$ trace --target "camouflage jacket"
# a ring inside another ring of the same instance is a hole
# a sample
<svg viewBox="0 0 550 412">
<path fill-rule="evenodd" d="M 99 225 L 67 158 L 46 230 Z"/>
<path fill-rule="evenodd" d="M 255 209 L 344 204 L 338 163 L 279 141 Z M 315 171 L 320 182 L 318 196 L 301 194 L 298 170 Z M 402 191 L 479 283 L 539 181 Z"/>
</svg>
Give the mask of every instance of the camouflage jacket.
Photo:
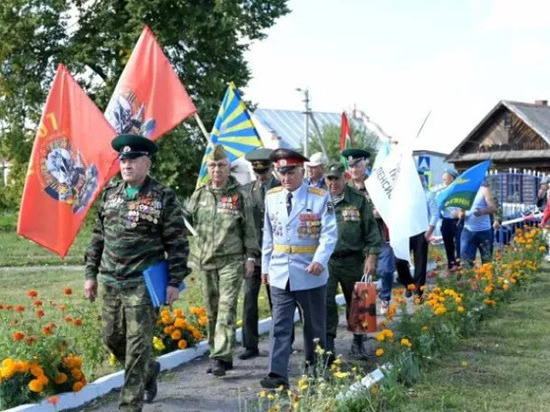
<svg viewBox="0 0 550 412">
<path fill-rule="evenodd" d="M 225 187 L 213 189 L 210 182 L 194 192 L 188 204 L 187 211 L 192 224 L 197 232 L 193 253 L 199 266 L 204 270 L 216 269 L 225 264 L 228 259 L 243 259 L 247 257 L 259 257 L 260 250 L 254 225 L 254 220 L 251 203 L 242 186 L 238 184 L 234 178 L 230 177 Z"/>
<path fill-rule="evenodd" d="M 253 213 L 256 236 L 260 245 L 261 245 L 263 236 L 262 234 L 264 223 L 265 201 L 265 195 L 269 189 L 280 186 L 280 182 L 273 177 L 263 188 L 258 181 L 253 181 L 243 186 L 243 189 L 245 193 L 250 200 Z M 256 261 L 256 266 L 260 266 L 262 261 L 258 258 Z"/>
<path fill-rule="evenodd" d="M 86 266 L 85 273 L 86 279 L 96 279 L 99 271 L 99 279 L 102 283 L 116 287 L 134 286 L 143 282 L 142 271 L 159 261 L 166 258 L 169 264 L 170 276 L 169 284 L 177 287 L 188 273 L 187 262 L 188 246 L 182 210 L 178 203 L 174 192 L 148 176 L 138 194 L 130 199 L 125 192 L 126 184 L 122 181 L 110 182 L 103 191 L 91 240 L 86 251 Z"/>
<path fill-rule="evenodd" d="M 344 186 L 344 197 L 339 203 L 335 205 L 336 218 L 338 226 L 338 240 L 333 253 L 337 255 L 357 251 L 361 251 L 366 255 L 380 253 L 381 241 L 380 230 L 374 218 L 372 206 L 364 194 L 350 186 Z"/>
</svg>

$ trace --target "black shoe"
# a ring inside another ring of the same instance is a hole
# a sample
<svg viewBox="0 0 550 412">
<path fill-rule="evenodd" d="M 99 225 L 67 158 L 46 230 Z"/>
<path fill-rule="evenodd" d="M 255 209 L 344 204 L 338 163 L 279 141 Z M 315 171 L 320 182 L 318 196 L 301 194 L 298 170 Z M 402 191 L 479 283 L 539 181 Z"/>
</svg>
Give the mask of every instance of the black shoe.
<svg viewBox="0 0 550 412">
<path fill-rule="evenodd" d="M 258 348 L 246 348 L 244 352 L 239 355 L 238 358 L 242 360 L 245 360 L 259 356 L 259 352 Z"/>
<path fill-rule="evenodd" d="M 358 360 L 366 360 L 368 359 L 368 355 L 365 350 L 363 346 L 363 335 L 359 334 L 354 334 L 353 336 L 353 340 L 349 354 L 350 357 L 355 359 Z"/>
<path fill-rule="evenodd" d="M 405 297 L 408 298 L 410 298 L 412 295 L 412 291 L 408 289 L 406 289 L 405 293 Z"/>
<path fill-rule="evenodd" d="M 289 389 L 289 384 L 288 379 L 284 377 L 277 374 L 271 373 L 266 377 L 262 379 L 261 379 L 260 383 L 263 388 L 270 389 L 277 389 L 281 387 L 282 385 L 283 389 Z"/>
<path fill-rule="evenodd" d="M 152 403 L 155 398 L 157 394 L 158 388 L 157 383 L 157 379 L 160 372 L 160 363 L 157 361 L 155 361 L 155 365 L 151 376 L 149 380 L 146 384 L 144 390 L 144 401 L 147 403 Z"/>
<path fill-rule="evenodd" d="M 210 364 L 206 370 L 206 373 L 210 374 L 214 372 L 213 371 L 215 367 L 218 360 L 214 359 L 213 359 Z M 219 360 L 224 363 L 225 370 L 232 370 L 233 368 L 233 362 L 231 361 L 227 361 Z"/>
<path fill-rule="evenodd" d="M 225 364 L 223 360 L 216 360 L 212 370 L 212 374 L 216 376 L 224 376 L 226 373 L 226 369 Z"/>
</svg>

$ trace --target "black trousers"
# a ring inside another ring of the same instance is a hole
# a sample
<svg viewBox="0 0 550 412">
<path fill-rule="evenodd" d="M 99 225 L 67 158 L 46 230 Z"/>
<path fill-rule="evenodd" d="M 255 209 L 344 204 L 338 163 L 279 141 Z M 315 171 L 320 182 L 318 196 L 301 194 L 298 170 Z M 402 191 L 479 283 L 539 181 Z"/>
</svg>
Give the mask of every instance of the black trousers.
<svg viewBox="0 0 550 412">
<path fill-rule="evenodd" d="M 258 347 L 259 336 L 258 329 L 258 322 L 259 318 L 258 313 L 258 298 L 262 282 L 261 275 L 261 266 L 255 266 L 254 273 L 252 277 L 245 279 L 244 284 L 243 320 L 242 332 L 243 334 L 243 347 L 250 349 L 254 349 Z M 269 302 L 270 309 L 272 309 L 272 305 L 270 289 L 268 285 L 266 285 L 267 294 Z"/>
<path fill-rule="evenodd" d="M 396 258 L 396 266 L 399 282 L 406 286 L 410 284 L 414 283 L 416 287 L 416 292 L 418 295 L 422 295 L 421 287 L 426 283 L 426 274 L 428 250 L 428 242 L 424 236 L 424 232 L 421 233 L 410 238 L 409 242 L 411 252 L 412 250 L 414 261 L 414 279 L 411 275 L 408 261 Z"/>
<path fill-rule="evenodd" d="M 456 265 L 456 258 L 460 257 L 460 238 L 462 230 L 462 225 L 459 219 L 455 218 L 443 218 L 441 226 L 441 232 L 444 243 L 445 250 L 447 259 L 448 269 L 450 269 Z"/>
</svg>

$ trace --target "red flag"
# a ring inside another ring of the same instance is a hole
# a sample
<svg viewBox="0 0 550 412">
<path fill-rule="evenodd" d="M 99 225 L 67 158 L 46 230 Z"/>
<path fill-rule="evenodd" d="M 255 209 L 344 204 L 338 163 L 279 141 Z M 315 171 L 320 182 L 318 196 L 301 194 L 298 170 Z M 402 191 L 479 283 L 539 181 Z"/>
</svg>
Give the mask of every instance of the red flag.
<svg viewBox="0 0 550 412">
<path fill-rule="evenodd" d="M 196 113 L 196 109 L 184 87 L 148 26 L 145 26 L 140 37 L 120 78 L 106 110 L 105 115 L 117 133 L 129 133 L 140 134 L 153 140 L 157 139 L 172 129 L 189 116 Z"/>
<path fill-rule="evenodd" d="M 346 112 L 342 112 L 341 119 L 341 126 L 340 147 L 340 151 L 344 150 L 353 146 L 353 142 L 349 125 L 347 117 L 345 113 Z"/>
<path fill-rule="evenodd" d="M 106 182 L 107 173 L 117 155 L 111 148 L 110 143 L 115 133 L 100 111 L 71 76 L 64 66 L 60 63 L 45 105 L 30 159 L 22 200 L 17 231 L 21 235 L 64 257 L 68 251 L 78 231 L 89 208 Z"/>
<path fill-rule="evenodd" d="M 349 148 L 353 147 L 353 141 L 349 124 L 346 114 L 342 111 L 341 120 L 341 127 L 340 146 L 340 150 L 342 151 Z M 345 157 L 341 156 L 341 162 L 344 166 L 347 171 L 349 168 L 348 162 Z"/>
</svg>

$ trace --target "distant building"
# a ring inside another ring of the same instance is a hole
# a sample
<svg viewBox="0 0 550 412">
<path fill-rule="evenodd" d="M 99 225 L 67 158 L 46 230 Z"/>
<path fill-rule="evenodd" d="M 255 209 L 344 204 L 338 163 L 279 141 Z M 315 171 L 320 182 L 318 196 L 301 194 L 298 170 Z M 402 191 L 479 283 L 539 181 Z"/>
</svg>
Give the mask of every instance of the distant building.
<svg viewBox="0 0 550 412">
<path fill-rule="evenodd" d="M 493 168 L 500 170 L 517 169 L 515 170 L 534 169 L 539 172 L 550 173 L 550 108 L 547 100 L 538 100 L 534 104 L 508 101 L 503 100 L 498 103 L 456 148 L 447 156 L 446 160 L 454 164 L 457 169 L 463 170 L 487 159 L 493 159 Z"/>
<path fill-rule="evenodd" d="M 440 185 L 443 183 L 442 176 L 445 169 L 453 166 L 445 160 L 447 156 L 446 154 L 428 150 L 414 150 L 413 153 L 417 169 L 418 170 L 423 172 L 427 179 L 428 186 L 431 187 Z"/>
</svg>

